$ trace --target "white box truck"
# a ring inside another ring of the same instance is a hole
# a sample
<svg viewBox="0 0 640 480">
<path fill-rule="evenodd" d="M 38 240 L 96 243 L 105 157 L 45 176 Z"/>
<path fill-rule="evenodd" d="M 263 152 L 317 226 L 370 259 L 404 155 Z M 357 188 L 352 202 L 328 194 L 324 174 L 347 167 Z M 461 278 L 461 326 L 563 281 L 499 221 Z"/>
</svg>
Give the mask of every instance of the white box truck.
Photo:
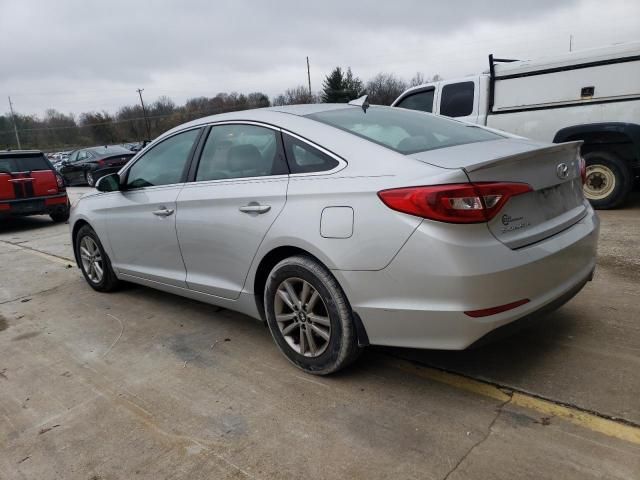
<svg viewBox="0 0 640 480">
<path fill-rule="evenodd" d="M 490 54 L 488 71 L 478 75 L 424 84 L 407 90 L 394 101 L 393 106 L 435 113 L 509 132 L 524 137 L 556 143 L 583 140 L 582 153 L 587 165 L 587 176 L 584 188 L 586 196 L 596 208 L 613 208 L 624 203 L 640 171 L 640 41 L 603 48 L 573 52 L 553 57 L 525 61 L 495 58 Z"/>
</svg>

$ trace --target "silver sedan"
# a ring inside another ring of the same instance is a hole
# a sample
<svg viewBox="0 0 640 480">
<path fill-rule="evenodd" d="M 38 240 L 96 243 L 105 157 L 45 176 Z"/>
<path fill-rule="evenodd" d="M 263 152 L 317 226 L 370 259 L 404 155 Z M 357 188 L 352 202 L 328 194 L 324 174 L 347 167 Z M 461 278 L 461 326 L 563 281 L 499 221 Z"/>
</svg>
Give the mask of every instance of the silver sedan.
<svg viewBox="0 0 640 480">
<path fill-rule="evenodd" d="M 84 196 L 73 208 L 70 223 L 76 260 L 90 286 L 99 291 L 113 291 L 121 280 L 132 282 L 239 311 L 267 323 L 277 346 L 292 363 L 311 374 L 328 374 L 348 365 L 368 344 L 440 349 L 464 349 L 496 329 L 556 308 L 576 294 L 594 274 L 599 221 L 581 192 L 585 168 L 579 154 L 579 143 L 548 145 L 421 112 L 367 105 L 363 101 L 350 105 L 303 105 L 236 112 L 199 119 L 168 131 L 135 156 L 119 173 L 101 178 L 94 193 Z"/>
</svg>

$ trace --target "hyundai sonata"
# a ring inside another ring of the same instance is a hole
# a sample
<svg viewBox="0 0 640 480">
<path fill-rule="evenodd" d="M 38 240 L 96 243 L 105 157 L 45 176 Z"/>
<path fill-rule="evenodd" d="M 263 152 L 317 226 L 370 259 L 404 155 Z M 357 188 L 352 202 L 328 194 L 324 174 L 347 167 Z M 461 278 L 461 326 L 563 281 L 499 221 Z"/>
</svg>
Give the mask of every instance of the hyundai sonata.
<svg viewBox="0 0 640 480">
<path fill-rule="evenodd" d="M 99 291 L 113 291 L 120 281 L 129 281 L 232 309 L 266 321 L 277 346 L 292 363 L 312 374 L 329 374 L 349 364 L 367 344 L 436 349 L 464 349 L 499 327 L 556 308 L 576 294 L 594 274 L 599 221 L 582 195 L 583 166 L 577 142 L 552 146 L 417 111 L 366 105 L 362 100 L 353 104 L 298 105 L 229 113 L 200 119 L 170 130 L 138 154 L 118 173 L 101 178 L 94 193 L 84 196 L 73 208 L 70 224 L 76 260 L 90 286 Z"/>
</svg>

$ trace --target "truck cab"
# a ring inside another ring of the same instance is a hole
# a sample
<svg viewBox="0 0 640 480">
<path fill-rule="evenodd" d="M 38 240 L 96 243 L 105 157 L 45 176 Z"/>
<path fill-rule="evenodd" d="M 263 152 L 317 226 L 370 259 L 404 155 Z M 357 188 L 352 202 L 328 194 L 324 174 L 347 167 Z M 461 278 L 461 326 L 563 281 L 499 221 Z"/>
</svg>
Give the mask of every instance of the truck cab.
<svg viewBox="0 0 640 480">
<path fill-rule="evenodd" d="M 581 153 L 586 163 L 585 195 L 595 208 L 606 209 L 623 205 L 640 175 L 640 42 L 574 52 L 533 60 L 496 59 L 490 54 L 488 71 L 473 76 L 428 83 L 406 90 L 394 101 L 392 106 L 424 111 L 486 126 L 538 141 L 558 143 L 573 141 L 583 141 Z"/>
</svg>

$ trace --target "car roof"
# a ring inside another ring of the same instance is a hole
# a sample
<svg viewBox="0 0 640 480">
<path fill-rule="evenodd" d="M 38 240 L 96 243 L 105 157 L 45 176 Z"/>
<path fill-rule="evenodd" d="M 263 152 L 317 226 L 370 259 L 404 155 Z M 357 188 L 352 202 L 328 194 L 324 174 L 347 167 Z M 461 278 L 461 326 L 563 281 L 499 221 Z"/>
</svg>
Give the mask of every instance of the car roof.
<svg viewBox="0 0 640 480">
<path fill-rule="evenodd" d="M 254 121 L 279 125 L 294 116 L 302 117 L 310 114 L 327 111 L 351 108 L 360 108 L 362 107 L 339 103 L 334 104 L 328 103 L 326 104 L 303 104 L 271 107 L 243 110 L 218 114 L 199 118 L 177 126 L 157 137 L 153 143 L 174 133 L 180 131 L 190 128 L 216 122 L 231 121 Z M 316 121 L 309 119 L 310 123 Z"/>
<path fill-rule="evenodd" d="M 0 156 L 10 156 L 23 155 L 21 156 L 28 155 L 42 155 L 43 153 L 42 151 L 38 150 L 0 150 Z"/>
</svg>

